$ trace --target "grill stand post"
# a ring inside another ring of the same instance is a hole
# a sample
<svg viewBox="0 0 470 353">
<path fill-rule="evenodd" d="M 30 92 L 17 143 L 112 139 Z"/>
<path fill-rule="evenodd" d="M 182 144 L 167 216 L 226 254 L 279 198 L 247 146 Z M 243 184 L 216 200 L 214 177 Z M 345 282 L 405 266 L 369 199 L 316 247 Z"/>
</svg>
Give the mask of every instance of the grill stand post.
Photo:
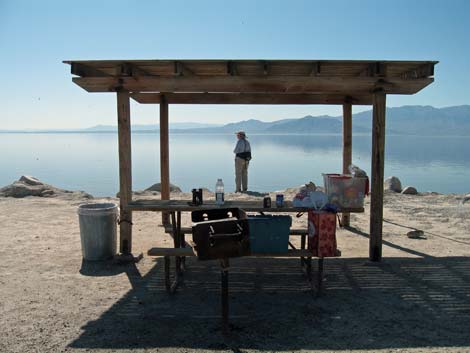
<svg viewBox="0 0 470 353">
<path fill-rule="evenodd" d="M 229 284 L 228 280 L 229 276 L 229 258 L 225 258 L 220 260 L 221 270 L 221 294 L 222 316 L 222 329 L 224 334 L 227 334 L 229 331 L 229 289 Z"/>
</svg>

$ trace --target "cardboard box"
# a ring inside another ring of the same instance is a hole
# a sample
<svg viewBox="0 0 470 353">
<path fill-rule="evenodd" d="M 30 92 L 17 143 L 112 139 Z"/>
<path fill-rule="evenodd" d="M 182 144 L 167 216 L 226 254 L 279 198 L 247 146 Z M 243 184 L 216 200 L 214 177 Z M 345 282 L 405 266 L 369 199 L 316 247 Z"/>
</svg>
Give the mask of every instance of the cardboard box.
<svg viewBox="0 0 470 353">
<path fill-rule="evenodd" d="M 342 174 L 323 174 L 324 180 L 325 193 L 327 194 L 329 203 L 333 204 L 341 208 L 362 208 L 364 205 L 364 198 L 367 193 L 368 195 L 368 177 L 354 177 L 350 175 Z"/>
</svg>

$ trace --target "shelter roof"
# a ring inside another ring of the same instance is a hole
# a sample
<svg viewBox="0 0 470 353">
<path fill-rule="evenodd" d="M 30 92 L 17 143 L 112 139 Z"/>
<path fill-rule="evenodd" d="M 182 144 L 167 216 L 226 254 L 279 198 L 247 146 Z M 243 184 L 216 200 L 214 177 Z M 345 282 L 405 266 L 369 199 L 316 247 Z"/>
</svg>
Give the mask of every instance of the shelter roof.
<svg viewBox="0 0 470 353">
<path fill-rule="evenodd" d="M 388 94 L 414 94 L 433 82 L 435 61 L 419 61 L 311 60 L 94 60 L 92 61 L 63 61 L 71 66 L 71 73 L 77 76 L 72 79 L 76 84 L 90 92 L 113 92 L 123 90 L 131 92 L 131 97 L 142 103 L 159 103 L 163 93 L 168 103 L 183 104 L 193 103 L 198 104 L 340 104 L 346 102 L 354 104 L 371 104 L 373 92 L 381 90 Z"/>
</svg>

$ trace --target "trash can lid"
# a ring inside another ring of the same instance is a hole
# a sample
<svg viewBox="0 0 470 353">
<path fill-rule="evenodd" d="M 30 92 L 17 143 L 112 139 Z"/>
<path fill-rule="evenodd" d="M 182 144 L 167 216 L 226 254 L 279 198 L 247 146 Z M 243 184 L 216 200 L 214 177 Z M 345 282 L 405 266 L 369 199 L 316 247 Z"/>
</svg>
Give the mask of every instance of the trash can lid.
<svg viewBox="0 0 470 353">
<path fill-rule="evenodd" d="M 80 215 L 98 215 L 96 216 L 111 214 L 117 214 L 118 206 L 117 204 L 113 203 L 86 203 L 88 204 L 83 204 L 78 207 L 77 213 Z"/>
</svg>

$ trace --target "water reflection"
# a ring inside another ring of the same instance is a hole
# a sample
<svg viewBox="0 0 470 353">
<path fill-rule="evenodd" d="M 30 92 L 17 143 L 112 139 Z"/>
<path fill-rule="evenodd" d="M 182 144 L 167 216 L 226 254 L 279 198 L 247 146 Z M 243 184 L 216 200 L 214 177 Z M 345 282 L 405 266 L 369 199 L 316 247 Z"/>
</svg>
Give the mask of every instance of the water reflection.
<svg viewBox="0 0 470 353">
<path fill-rule="evenodd" d="M 106 133 L 85 134 L 75 133 L 71 134 L 2 134 L 0 141 L 2 170 L 0 174 L 0 186 L 8 184 L 23 174 L 33 175 L 51 184 L 64 188 L 84 190 L 99 196 L 114 195 L 118 189 L 118 168 L 117 135 Z M 310 180 L 322 184 L 322 172 L 340 172 L 342 167 L 342 135 L 272 135 L 248 134 L 253 150 L 253 158 L 250 168 L 250 190 L 270 191 L 298 185 Z M 389 136 L 386 139 L 385 175 L 398 175 L 405 185 L 414 185 L 421 191 L 431 190 L 446 193 L 455 192 L 462 193 L 469 192 L 470 168 L 470 155 L 466 152 L 470 144 L 470 137 Z M 233 148 L 236 140 L 233 134 L 185 134 L 171 133 L 170 138 L 170 170 L 172 182 L 187 190 L 202 186 L 212 189 L 217 178 L 223 178 L 228 191 L 233 190 Z M 135 133 L 132 141 L 133 189 L 141 189 L 159 181 L 159 137 L 157 133 Z M 353 162 L 370 173 L 371 136 L 356 134 L 353 138 Z"/>
</svg>

